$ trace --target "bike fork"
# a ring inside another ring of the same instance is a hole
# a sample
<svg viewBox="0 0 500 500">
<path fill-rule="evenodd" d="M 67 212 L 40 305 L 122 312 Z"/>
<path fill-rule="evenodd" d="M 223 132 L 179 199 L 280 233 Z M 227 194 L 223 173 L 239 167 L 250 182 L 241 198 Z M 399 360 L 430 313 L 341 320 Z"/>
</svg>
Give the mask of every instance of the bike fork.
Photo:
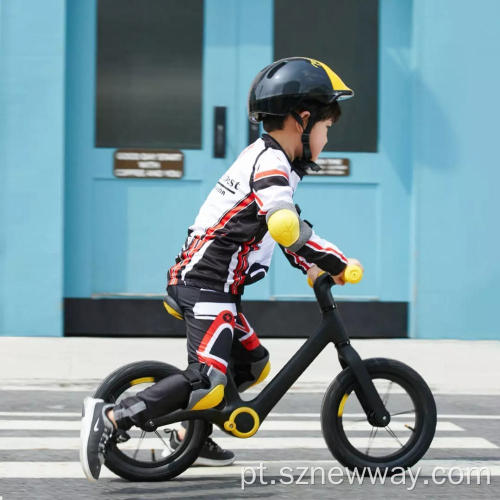
<svg viewBox="0 0 500 500">
<path fill-rule="evenodd" d="M 342 368 L 349 367 L 352 371 L 357 382 L 354 390 L 367 417 L 370 424 L 379 427 L 386 427 L 390 422 L 390 415 L 379 395 L 367 370 L 362 360 L 356 350 L 351 345 L 342 321 L 335 307 L 325 314 L 332 315 L 327 319 L 331 326 L 333 322 L 333 330 L 332 339 L 338 352 L 338 357 Z"/>
</svg>

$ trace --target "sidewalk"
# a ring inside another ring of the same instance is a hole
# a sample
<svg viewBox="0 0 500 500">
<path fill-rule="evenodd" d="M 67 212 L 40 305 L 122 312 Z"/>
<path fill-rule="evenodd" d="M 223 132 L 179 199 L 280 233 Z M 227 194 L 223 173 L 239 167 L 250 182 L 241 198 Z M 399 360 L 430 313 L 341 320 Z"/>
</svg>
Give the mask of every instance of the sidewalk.
<svg viewBox="0 0 500 500">
<path fill-rule="evenodd" d="M 165 361 L 182 368 L 186 366 L 186 340 L 179 338 L 160 339 L 152 338 L 88 338 L 0 337 L 0 375 L 3 385 L 55 385 L 80 384 L 95 385 L 112 371 L 125 364 L 146 359 Z M 425 379 L 435 393 L 486 394 L 500 394 L 500 341 L 421 340 L 411 339 L 352 339 L 352 344 L 363 358 L 374 357 L 386 357 L 400 360 L 417 370 Z M 341 371 L 335 350 L 332 346 L 324 350 L 299 379 L 295 386 L 297 388 L 322 390 Z M 306 339 L 263 339 L 264 343 L 271 353 L 271 377 L 275 374 Z"/>
</svg>

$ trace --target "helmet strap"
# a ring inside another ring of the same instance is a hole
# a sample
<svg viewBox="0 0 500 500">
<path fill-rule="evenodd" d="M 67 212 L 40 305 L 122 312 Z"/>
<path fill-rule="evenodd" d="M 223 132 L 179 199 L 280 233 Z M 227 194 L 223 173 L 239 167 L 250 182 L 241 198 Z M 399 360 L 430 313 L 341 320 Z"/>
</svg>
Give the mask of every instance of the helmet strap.
<svg viewBox="0 0 500 500">
<path fill-rule="evenodd" d="M 314 171 L 319 171 L 320 168 L 315 162 L 311 161 L 310 138 L 310 133 L 313 127 L 317 120 L 315 112 L 311 112 L 308 122 L 306 127 L 304 129 L 303 121 L 302 117 L 294 111 L 290 113 L 303 129 L 301 140 L 303 147 L 302 157 L 294 160 L 299 167 L 305 171 L 308 167 L 309 168 Z"/>
</svg>

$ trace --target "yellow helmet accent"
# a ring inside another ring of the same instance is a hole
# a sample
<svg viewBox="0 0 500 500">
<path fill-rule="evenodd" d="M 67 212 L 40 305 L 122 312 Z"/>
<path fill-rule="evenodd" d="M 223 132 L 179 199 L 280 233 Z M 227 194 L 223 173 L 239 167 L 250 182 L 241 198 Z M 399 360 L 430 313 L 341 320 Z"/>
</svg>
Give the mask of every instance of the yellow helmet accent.
<svg viewBox="0 0 500 500">
<path fill-rule="evenodd" d="M 335 91 L 348 91 L 353 93 L 352 89 L 346 86 L 339 76 L 328 66 L 320 61 L 314 59 L 310 59 L 312 65 L 316 67 L 321 67 L 327 74 L 330 80 L 332 85 L 332 89 Z M 342 99 L 342 95 L 339 99 Z M 345 96 L 346 98 L 351 96 Z"/>
</svg>

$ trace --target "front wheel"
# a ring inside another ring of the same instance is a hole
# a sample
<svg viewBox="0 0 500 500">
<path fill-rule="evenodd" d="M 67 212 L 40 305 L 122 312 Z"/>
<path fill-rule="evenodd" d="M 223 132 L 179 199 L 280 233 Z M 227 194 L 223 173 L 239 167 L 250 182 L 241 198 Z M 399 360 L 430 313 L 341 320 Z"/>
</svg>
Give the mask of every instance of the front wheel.
<svg viewBox="0 0 500 500">
<path fill-rule="evenodd" d="M 181 443 L 174 448 L 171 441 L 172 433 L 180 429 L 181 423 L 170 424 L 153 432 L 147 432 L 134 426 L 126 433 L 131 438 L 122 442 L 116 439 L 111 443 L 107 452 L 105 464 L 111 471 L 123 478 L 132 481 L 163 481 L 168 480 L 182 473 L 195 461 L 204 442 L 208 431 L 208 423 L 202 420 L 191 420 L 186 423 L 185 436 Z M 115 403 L 142 390 L 164 378 L 179 372 L 178 368 L 161 362 L 153 361 L 142 361 L 123 366 L 111 374 L 104 380 L 95 393 L 94 397 L 101 398 L 105 401 Z"/>
<path fill-rule="evenodd" d="M 358 386 L 351 368 L 344 369 L 329 386 L 323 400 L 321 412 L 322 430 L 326 442 L 332 454 L 343 465 L 351 469 L 359 468 L 384 469 L 395 472 L 394 468 L 407 468 L 412 466 L 426 453 L 433 439 L 436 427 L 436 408 L 434 398 L 427 384 L 419 374 L 407 365 L 395 360 L 380 358 L 371 358 L 363 361 L 384 404 L 391 416 L 391 422 L 385 427 L 374 427 L 369 423 L 354 390 Z"/>
</svg>

